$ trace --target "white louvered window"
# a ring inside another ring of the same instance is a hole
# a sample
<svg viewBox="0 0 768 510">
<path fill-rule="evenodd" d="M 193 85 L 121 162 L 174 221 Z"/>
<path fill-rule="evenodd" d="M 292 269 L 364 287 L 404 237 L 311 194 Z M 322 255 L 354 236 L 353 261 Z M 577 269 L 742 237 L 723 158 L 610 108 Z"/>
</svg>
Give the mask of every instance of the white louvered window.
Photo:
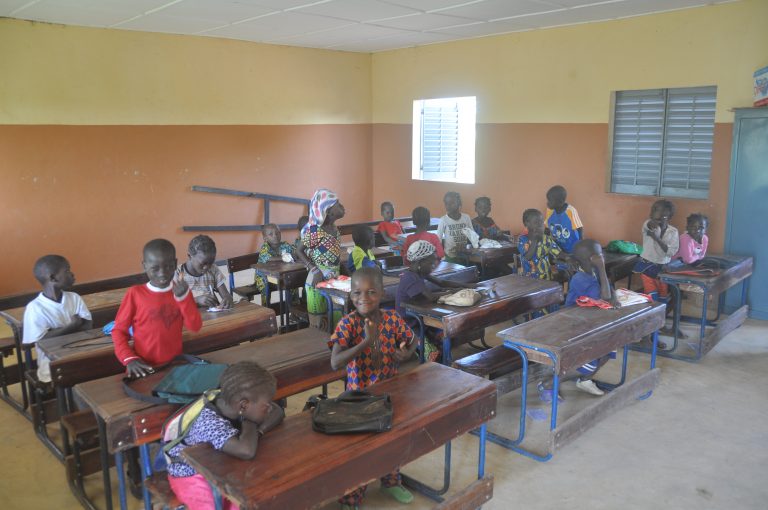
<svg viewBox="0 0 768 510">
<path fill-rule="evenodd" d="M 611 163 L 611 191 L 621 193 L 706 199 L 709 195 L 709 188 L 716 102 L 716 86 L 706 87 L 621 91 L 615 93 Z"/>
<path fill-rule="evenodd" d="M 413 154 L 412 179 L 467 183 L 474 183 L 475 161 L 475 133 L 476 97 L 449 98 L 416 100 L 413 107 Z"/>
</svg>

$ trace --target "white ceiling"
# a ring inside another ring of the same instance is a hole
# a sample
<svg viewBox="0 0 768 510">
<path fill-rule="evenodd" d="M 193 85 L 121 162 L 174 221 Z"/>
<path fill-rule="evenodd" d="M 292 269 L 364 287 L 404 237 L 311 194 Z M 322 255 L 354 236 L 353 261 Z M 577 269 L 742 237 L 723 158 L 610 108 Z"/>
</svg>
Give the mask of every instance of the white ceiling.
<svg viewBox="0 0 768 510">
<path fill-rule="evenodd" d="M 621 18 L 725 2 L 734 0 L 0 0 L 0 16 L 72 25 L 229 38 L 256 42 L 359 52 L 373 52 L 490 35 Z"/>
</svg>

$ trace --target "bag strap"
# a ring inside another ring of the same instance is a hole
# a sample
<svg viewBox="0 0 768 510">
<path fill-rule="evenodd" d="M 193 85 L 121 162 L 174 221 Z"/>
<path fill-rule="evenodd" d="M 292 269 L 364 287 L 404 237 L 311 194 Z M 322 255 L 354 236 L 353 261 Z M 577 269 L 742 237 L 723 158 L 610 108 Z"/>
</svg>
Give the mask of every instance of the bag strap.
<svg viewBox="0 0 768 510">
<path fill-rule="evenodd" d="M 334 400 L 341 402 L 364 402 L 376 398 L 387 397 L 387 395 L 378 396 L 370 394 L 369 392 L 360 390 L 349 390 L 340 394 Z"/>
</svg>

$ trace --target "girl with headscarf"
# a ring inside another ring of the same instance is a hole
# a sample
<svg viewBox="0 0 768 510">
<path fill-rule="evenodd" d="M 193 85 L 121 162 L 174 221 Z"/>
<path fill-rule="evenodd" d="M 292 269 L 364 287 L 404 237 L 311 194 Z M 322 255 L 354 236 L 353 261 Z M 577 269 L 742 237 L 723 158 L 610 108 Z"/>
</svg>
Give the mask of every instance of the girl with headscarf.
<svg viewBox="0 0 768 510">
<path fill-rule="evenodd" d="M 327 305 L 325 299 L 314 287 L 317 282 L 337 277 L 340 273 L 341 251 L 339 230 L 334 223 L 345 215 L 345 211 L 336 194 L 330 190 L 321 188 L 314 193 L 309 209 L 309 220 L 301 231 L 301 242 L 303 254 L 307 259 L 310 272 L 306 283 L 307 306 L 311 325 L 320 326 L 327 312 Z"/>
</svg>

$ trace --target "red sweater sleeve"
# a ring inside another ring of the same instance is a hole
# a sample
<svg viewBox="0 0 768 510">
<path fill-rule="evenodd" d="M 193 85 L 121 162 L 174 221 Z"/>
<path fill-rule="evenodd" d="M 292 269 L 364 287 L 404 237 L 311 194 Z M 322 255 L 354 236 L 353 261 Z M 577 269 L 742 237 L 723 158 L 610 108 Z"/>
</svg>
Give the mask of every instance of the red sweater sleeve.
<svg viewBox="0 0 768 510">
<path fill-rule="evenodd" d="M 140 358 L 129 345 L 130 335 L 128 331 L 132 325 L 133 319 L 136 309 L 136 305 L 134 288 L 130 288 L 125 295 L 116 315 L 115 324 L 112 333 L 112 337 L 116 356 L 123 365 L 127 365 L 132 360 Z"/>
<path fill-rule="evenodd" d="M 188 330 L 195 332 L 200 331 L 202 324 L 202 319 L 197 306 L 192 295 L 192 291 L 188 291 L 186 296 L 181 300 L 176 299 L 183 318 L 184 327 Z"/>
</svg>

